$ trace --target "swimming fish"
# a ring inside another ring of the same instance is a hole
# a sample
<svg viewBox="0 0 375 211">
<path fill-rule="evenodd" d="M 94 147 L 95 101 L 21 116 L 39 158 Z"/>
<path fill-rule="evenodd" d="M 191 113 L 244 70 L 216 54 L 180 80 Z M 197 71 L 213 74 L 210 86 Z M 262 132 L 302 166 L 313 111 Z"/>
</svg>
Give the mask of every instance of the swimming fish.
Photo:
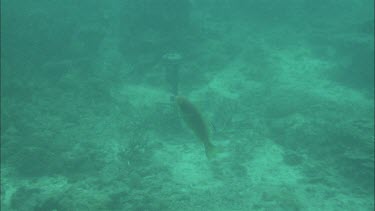
<svg viewBox="0 0 375 211">
<path fill-rule="evenodd" d="M 217 151 L 216 148 L 210 141 L 209 127 L 207 125 L 201 113 L 195 105 L 190 102 L 187 98 L 180 96 L 176 96 L 175 99 L 177 106 L 179 109 L 182 118 L 186 124 L 194 133 L 199 140 L 204 144 L 206 156 L 209 159 L 213 158 Z"/>
</svg>

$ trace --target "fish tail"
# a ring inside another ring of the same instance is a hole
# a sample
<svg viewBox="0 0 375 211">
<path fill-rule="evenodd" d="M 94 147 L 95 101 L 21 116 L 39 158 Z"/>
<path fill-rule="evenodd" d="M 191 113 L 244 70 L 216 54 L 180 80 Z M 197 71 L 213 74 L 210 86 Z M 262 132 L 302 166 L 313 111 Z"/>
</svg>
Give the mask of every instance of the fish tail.
<svg viewBox="0 0 375 211">
<path fill-rule="evenodd" d="M 211 143 L 207 143 L 206 145 L 205 143 L 205 149 L 206 157 L 210 160 L 216 157 L 219 152 L 218 148 L 212 144 Z"/>
</svg>

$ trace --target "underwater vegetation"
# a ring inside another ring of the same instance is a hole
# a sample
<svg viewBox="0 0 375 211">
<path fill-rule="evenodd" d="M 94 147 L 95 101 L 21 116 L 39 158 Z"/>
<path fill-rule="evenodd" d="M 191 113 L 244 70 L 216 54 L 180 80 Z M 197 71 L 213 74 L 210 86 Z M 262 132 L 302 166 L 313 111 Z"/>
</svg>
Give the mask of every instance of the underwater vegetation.
<svg viewBox="0 0 375 211">
<path fill-rule="evenodd" d="M 2 0 L 1 57 L 1 210 L 17 211 L 44 210 L 289 210 L 374 210 L 374 34 L 373 1 L 336 0 L 292 0 L 276 2 L 271 0 L 238 1 L 222 0 L 148 0 L 72 1 L 30 1 L 18 2 Z M 217 147 L 224 156 L 214 157 Z"/>
</svg>

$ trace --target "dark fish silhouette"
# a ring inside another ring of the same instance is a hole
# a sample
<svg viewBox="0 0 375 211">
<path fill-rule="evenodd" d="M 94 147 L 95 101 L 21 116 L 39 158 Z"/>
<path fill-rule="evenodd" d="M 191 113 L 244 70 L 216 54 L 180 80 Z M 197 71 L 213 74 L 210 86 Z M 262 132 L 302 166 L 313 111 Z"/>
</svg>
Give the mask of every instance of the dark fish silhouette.
<svg viewBox="0 0 375 211">
<path fill-rule="evenodd" d="M 215 146 L 210 142 L 210 138 L 209 129 L 202 115 L 196 106 L 190 102 L 187 98 L 180 96 L 179 96 L 174 97 L 174 98 L 180 111 L 182 118 L 188 127 L 193 131 L 196 136 L 204 145 L 207 158 L 213 158 L 217 151 Z"/>
</svg>

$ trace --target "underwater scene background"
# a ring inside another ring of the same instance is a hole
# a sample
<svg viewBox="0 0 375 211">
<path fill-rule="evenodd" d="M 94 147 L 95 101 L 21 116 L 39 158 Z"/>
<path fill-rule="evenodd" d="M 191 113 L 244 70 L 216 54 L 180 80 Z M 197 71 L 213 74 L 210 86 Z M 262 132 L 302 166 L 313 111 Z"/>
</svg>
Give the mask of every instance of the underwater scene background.
<svg viewBox="0 0 375 211">
<path fill-rule="evenodd" d="M 107 0 L 21 1 L 1 0 L 1 209 L 13 211 L 149 210 L 224 210 L 287 210 L 355 210 L 374 210 L 374 2 L 370 0 L 178 0 Z M 185 124 L 174 98 L 178 95 L 183 96 L 196 107 L 206 124 Z M 219 156 L 207 159 L 203 143 L 193 134 L 194 129 L 209 132 L 211 143 L 220 149 Z"/>
</svg>

